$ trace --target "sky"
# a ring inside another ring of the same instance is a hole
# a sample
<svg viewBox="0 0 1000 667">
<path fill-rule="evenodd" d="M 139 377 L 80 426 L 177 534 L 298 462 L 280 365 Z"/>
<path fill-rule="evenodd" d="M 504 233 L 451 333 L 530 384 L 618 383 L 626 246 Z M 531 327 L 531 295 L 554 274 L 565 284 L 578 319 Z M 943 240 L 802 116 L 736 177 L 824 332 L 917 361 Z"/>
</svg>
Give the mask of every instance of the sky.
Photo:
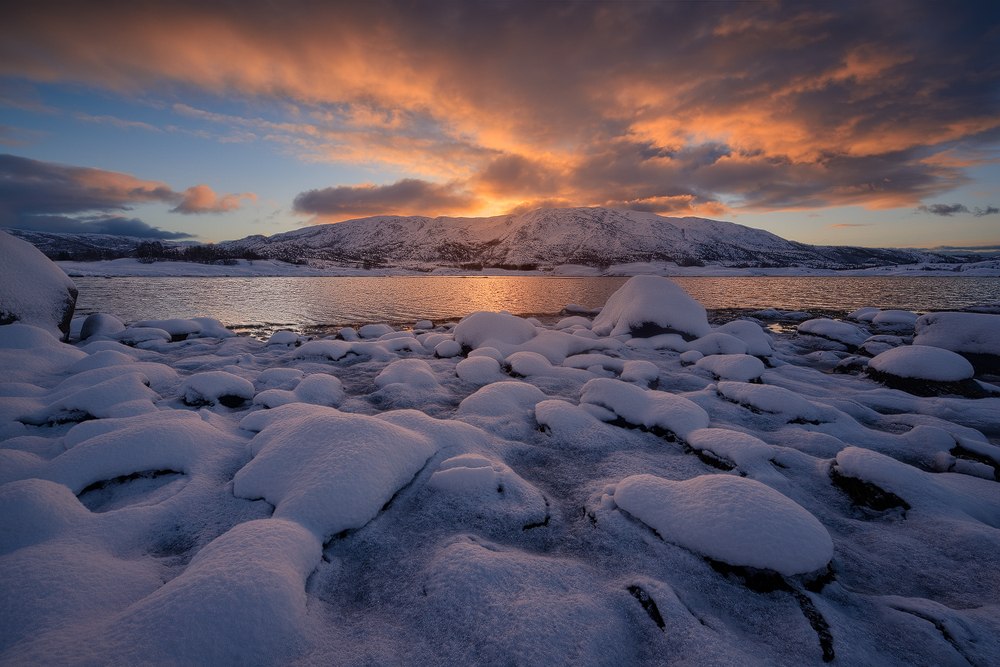
<svg viewBox="0 0 1000 667">
<path fill-rule="evenodd" d="M 599 206 L 732 221 L 812 244 L 1000 250 L 1000 5 L 995 2 L 896 1 L 590 1 L 226 2 L 42 2 L 6 6 L 0 26 L 0 226 L 52 231 L 99 232 L 209 243 L 374 215 L 479 216 L 526 212 L 541 207 Z"/>
</svg>

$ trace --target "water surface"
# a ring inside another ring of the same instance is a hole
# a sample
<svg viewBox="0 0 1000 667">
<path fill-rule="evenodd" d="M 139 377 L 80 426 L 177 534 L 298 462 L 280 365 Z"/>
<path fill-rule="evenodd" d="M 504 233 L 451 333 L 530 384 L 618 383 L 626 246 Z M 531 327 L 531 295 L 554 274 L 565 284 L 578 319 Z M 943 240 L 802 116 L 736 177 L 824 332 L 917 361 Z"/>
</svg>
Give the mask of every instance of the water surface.
<svg viewBox="0 0 1000 667">
<path fill-rule="evenodd" d="M 77 313 L 108 312 L 129 321 L 202 316 L 214 317 L 235 328 L 316 327 L 382 322 L 404 324 L 427 318 L 436 322 L 456 319 L 476 310 L 506 310 L 519 315 L 557 315 L 568 303 L 597 309 L 628 279 L 623 277 L 438 277 L 410 276 L 402 277 L 153 277 L 73 278 L 80 290 Z M 853 310 L 866 306 L 922 312 L 959 309 L 1000 300 L 1000 278 L 936 277 L 680 277 L 672 278 L 708 309 L 722 309 Z"/>
</svg>

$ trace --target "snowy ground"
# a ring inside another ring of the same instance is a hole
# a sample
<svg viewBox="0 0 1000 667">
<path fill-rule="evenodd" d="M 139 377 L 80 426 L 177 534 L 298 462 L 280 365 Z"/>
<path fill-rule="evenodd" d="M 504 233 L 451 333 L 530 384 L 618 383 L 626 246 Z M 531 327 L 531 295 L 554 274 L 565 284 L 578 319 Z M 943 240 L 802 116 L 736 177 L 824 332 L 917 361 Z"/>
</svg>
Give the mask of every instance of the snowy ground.
<svg viewBox="0 0 1000 667">
<path fill-rule="evenodd" d="M 988 354 L 998 348 L 992 320 L 924 319 L 902 312 L 859 311 L 843 323 L 773 310 L 711 329 L 701 306 L 674 287 L 643 280 L 623 289 L 595 319 L 578 312 L 551 326 L 498 313 L 473 313 L 459 323 L 418 323 L 406 332 L 378 324 L 313 341 L 285 331 L 266 341 L 236 336 L 210 319 L 143 322 L 125 329 L 112 317 L 96 317 L 81 329 L 88 339 L 65 345 L 42 330 L 14 323 L 0 328 L 0 664 L 467 665 L 847 665 L 996 665 L 1000 658 L 1000 392 L 956 353 L 974 343 Z M 926 389 L 976 390 L 986 397 L 915 396 L 859 375 L 872 355 L 874 370 Z M 937 352 L 918 350 L 922 335 Z"/>
<path fill-rule="evenodd" d="M 657 275 L 666 276 L 701 276 L 710 277 L 743 276 L 942 276 L 1000 277 L 1000 260 L 994 259 L 962 264 L 916 264 L 852 270 L 817 269 L 801 267 L 767 268 L 732 268 L 715 265 L 700 267 L 682 267 L 670 262 L 636 263 L 612 266 L 605 270 L 581 265 L 562 265 L 550 271 L 509 271 L 501 269 L 474 271 L 436 267 L 432 265 L 387 269 L 366 269 L 344 267 L 320 260 L 312 260 L 309 265 L 299 265 L 273 260 L 238 260 L 234 266 L 208 265 L 186 262 L 157 262 L 147 265 L 132 258 L 92 262 L 56 262 L 67 274 L 74 277 L 109 276 L 175 276 L 196 277 L 221 276 L 244 277 L 285 276 L 299 277 L 326 276 L 342 277 L 402 275 L 547 275 L 571 277 Z"/>
</svg>

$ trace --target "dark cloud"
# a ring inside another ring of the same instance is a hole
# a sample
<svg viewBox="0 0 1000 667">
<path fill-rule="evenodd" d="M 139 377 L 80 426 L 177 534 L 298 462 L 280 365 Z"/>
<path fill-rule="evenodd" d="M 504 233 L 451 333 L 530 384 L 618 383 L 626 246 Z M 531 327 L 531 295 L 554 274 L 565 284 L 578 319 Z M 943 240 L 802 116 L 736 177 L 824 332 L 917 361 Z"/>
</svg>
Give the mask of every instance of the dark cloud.
<svg viewBox="0 0 1000 667">
<path fill-rule="evenodd" d="M 982 217 L 988 215 L 1000 214 L 1000 208 L 993 206 L 987 206 L 985 209 L 977 207 L 973 210 L 974 217 Z"/>
<path fill-rule="evenodd" d="M 77 234 L 90 233 L 170 240 L 177 240 L 195 238 L 192 234 L 180 232 L 171 232 L 152 226 L 137 218 L 129 218 L 118 215 L 102 215 L 73 218 L 64 216 L 40 215 L 27 215 L 21 217 L 9 227 L 31 231 L 69 233 Z"/>
<path fill-rule="evenodd" d="M 139 179 L 134 176 L 118 172 L 39 161 L 12 155 L 0 154 L 0 226 L 47 231 L 68 231 L 101 233 L 158 238 L 187 238 L 192 235 L 166 231 L 150 226 L 138 219 L 114 215 L 84 215 L 129 210 L 136 204 L 155 202 L 174 204 L 173 212 L 186 213 L 222 212 L 241 208 L 240 200 L 244 198 L 257 199 L 253 193 L 217 195 L 205 185 L 194 186 L 182 192 L 176 192 L 165 183 Z"/>
<path fill-rule="evenodd" d="M 327 219 L 342 219 L 383 214 L 410 215 L 420 213 L 426 215 L 442 215 L 467 209 L 475 203 L 470 196 L 456 190 L 454 185 L 441 185 L 417 179 L 403 179 L 389 185 L 375 185 L 341 186 L 303 192 L 295 197 L 293 207 L 296 212 L 310 214 Z"/>
<path fill-rule="evenodd" d="M 918 206 L 916 210 L 929 213 L 940 216 L 949 217 L 959 213 L 970 213 L 969 209 L 964 205 L 956 203 L 950 205 L 942 204 L 922 205 Z"/>
</svg>

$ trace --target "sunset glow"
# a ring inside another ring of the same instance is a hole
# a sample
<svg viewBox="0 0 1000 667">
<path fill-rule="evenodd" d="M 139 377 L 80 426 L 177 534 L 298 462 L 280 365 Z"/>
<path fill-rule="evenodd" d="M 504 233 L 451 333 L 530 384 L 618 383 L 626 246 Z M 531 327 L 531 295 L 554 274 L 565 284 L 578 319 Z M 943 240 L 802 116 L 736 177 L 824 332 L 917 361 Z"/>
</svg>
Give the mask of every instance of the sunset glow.
<svg viewBox="0 0 1000 667">
<path fill-rule="evenodd" d="M 7 9 L 0 30 L 0 144 L 12 157 L 3 164 L 0 226 L 84 230 L 113 215 L 132 221 L 130 229 L 214 241 L 378 214 L 474 216 L 522 212 L 540 207 L 595 206 L 728 219 L 804 242 L 863 245 L 988 245 L 1000 242 L 995 214 L 974 215 L 1000 205 L 1000 100 L 997 95 L 998 11 L 988 3 L 836 3 L 418 2 L 248 3 L 41 3 Z M 959 205 L 969 214 L 935 215 L 936 207 Z M 213 214 L 196 220 L 174 214 Z"/>
</svg>

